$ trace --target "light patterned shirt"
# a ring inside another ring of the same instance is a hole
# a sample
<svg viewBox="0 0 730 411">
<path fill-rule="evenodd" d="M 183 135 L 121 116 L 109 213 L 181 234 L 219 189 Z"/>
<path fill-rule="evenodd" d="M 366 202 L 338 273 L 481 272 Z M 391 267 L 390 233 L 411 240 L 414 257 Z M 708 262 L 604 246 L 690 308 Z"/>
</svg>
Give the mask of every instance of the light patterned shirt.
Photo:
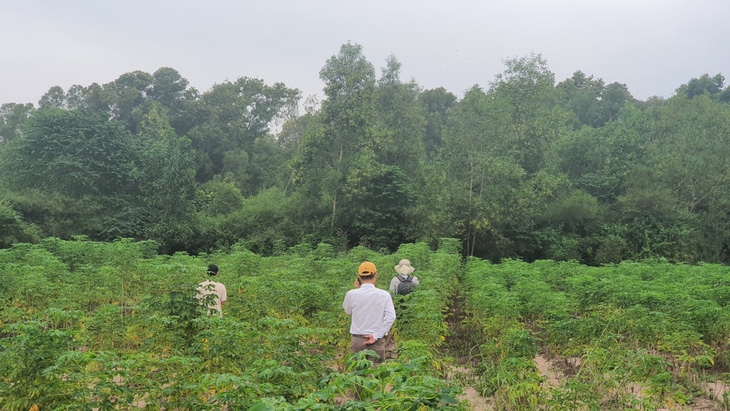
<svg viewBox="0 0 730 411">
<path fill-rule="evenodd" d="M 212 294 L 216 295 L 214 304 L 207 306 L 211 310 L 215 310 L 222 314 L 222 304 L 220 303 L 227 301 L 227 291 L 225 286 L 221 283 L 216 282 L 211 280 L 207 280 L 198 284 L 198 290 L 197 299 L 203 299 L 207 295 Z"/>
</svg>

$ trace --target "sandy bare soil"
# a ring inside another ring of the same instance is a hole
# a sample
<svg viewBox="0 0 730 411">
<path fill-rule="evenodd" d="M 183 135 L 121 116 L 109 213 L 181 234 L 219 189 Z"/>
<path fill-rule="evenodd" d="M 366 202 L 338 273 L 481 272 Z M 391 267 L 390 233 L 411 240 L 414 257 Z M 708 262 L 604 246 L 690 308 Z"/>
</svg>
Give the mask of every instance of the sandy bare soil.
<svg viewBox="0 0 730 411">
<path fill-rule="evenodd" d="M 579 368 L 580 364 L 580 359 L 576 358 L 555 358 L 549 359 L 539 353 L 534 360 L 539 372 L 544 376 L 544 384 L 554 387 L 560 385 L 570 378 L 565 372 L 567 370 L 575 370 Z M 672 408 L 661 408 L 657 411 L 667 411 L 690 410 L 702 411 L 719 410 L 727 410 L 728 408 L 724 406 L 723 395 L 729 389 L 728 384 L 718 380 L 712 383 L 706 383 L 700 384 L 707 395 L 694 398 L 694 403 L 688 406 L 677 405 Z M 645 396 L 645 391 L 650 387 L 637 384 L 632 384 L 624 388 L 639 399 Z"/>
</svg>

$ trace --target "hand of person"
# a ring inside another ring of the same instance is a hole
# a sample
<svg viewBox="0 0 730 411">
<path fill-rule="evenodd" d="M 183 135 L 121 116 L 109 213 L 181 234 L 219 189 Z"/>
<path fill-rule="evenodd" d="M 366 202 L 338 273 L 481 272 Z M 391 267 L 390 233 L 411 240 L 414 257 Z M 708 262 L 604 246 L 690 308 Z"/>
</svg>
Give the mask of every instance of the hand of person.
<svg viewBox="0 0 730 411">
<path fill-rule="evenodd" d="M 377 340 L 372 336 L 374 335 L 367 335 L 365 336 L 366 338 L 367 336 L 368 340 L 364 342 L 364 345 L 371 345 L 377 342 Z"/>
<path fill-rule="evenodd" d="M 356 278 L 354 282 L 354 288 L 356 289 L 360 288 L 360 283 L 358 278 Z"/>
</svg>

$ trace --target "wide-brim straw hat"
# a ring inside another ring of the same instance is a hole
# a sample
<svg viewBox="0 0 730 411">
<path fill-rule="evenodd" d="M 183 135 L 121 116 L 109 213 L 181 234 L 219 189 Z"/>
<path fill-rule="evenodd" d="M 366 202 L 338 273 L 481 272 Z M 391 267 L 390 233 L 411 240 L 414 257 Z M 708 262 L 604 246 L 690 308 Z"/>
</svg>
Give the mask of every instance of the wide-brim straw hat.
<svg viewBox="0 0 730 411">
<path fill-rule="evenodd" d="M 399 263 L 399 264 L 394 267 L 395 271 L 402 275 L 406 276 L 409 275 L 415 271 L 415 268 L 412 267 L 410 262 L 406 259 L 402 259 Z"/>
</svg>

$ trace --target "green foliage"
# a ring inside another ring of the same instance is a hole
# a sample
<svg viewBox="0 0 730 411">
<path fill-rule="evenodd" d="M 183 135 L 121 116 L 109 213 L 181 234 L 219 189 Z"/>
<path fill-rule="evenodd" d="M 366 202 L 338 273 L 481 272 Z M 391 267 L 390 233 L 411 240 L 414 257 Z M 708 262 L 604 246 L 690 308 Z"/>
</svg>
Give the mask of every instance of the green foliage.
<svg viewBox="0 0 730 411">
<path fill-rule="evenodd" d="M 207 92 L 202 95 L 198 105 L 199 121 L 188 135 L 192 142 L 192 147 L 196 150 L 198 166 L 197 179 L 202 182 L 210 180 L 214 175 L 222 175 L 227 171 L 232 172 L 239 182 L 245 182 L 244 175 L 249 172 L 245 158 L 254 152 L 256 142 L 266 136 L 272 123 L 278 118 L 286 118 L 294 108 L 299 97 L 299 90 L 289 89 L 282 82 L 267 86 L 262 80 L 246 77 L 242 77 L 234 82 L 226 81 L 215 85 Z"/>
<path fill-rule="evenodd" d="M 303 114 L 298 115 L 299 89 L 244 76 L 217 83 L 201 94 L 174 68 L 162 67 L 152 73 L 138 70 L 125 73 L 107 84 L 73 85 L 67 90 L 54 85 L 41 97 L 38 105 L 9 103 L 0 105 L 0 248 L 50 237 L 69 239 L 81 234 L 102 242 L 123 238 L 154 239 L 164 253 L 186 251 L 194 254 L 239 244 L 266 255 L 281 254 L 296 244 L 331 244 L 338 254 L 358 245 L 393 253 L 401 243 L 425 241 L 434 248 L 442 237 L 459 239 L 462 254 L 498 261 L 504 258 L 576 260 L 595 266 L 629 259 L 662 258 L 679 262 L 726 262 L 730 260 L 729 93 L 723 74 L 705 74 L 678 87 L 675 97 L 636 101 L 624 83 L 610 83 L 579 70 L 559 83 L 544 57 L 536 53 L 504 60 L 504 69 L 483 87 L 475 85 L 460 97 L 440 87 L 425 90 L 414 80 L 402 81 L 402 65 L 395 56 L 388 56 L 379 71 L 366 57 L 362 46 L 348 41 L 324 63 L 319 75 L 324 85 L 324 100 L 308 97 Z"/>
<path fill-rule="evenodd" d="M 467 308 L 474 324 L 481 327 L 478 349 L 471 352 L 479 361 L 477 367 L 479 387 L 505 409 L 540 409 L 544 407 L 562 409 L 597 409 L 634 407 L 638 404 L 654 407 L 689 404 L 702 378 L 711 378 L 704 373 L 723 370 L 725 358 L 717 349 L 726 350 L 725 340 L 729 329 L 725 318 L 728 300 L 711 290 L 724 287 L 727 267 L 716 265 L 672 265 L 666 262 L 624 263 L 599 267 L 589 267 L 570 262 L 537 261 L 531 264 L 510 260 L 497 265 L 471 258 L 462 279 Z M 533 360 L 537 353 L 562 356 L 567 364 L 573 360 L 572 371 L 559 381 L 547 385 L 536 372 Z M 626 388 L 637 384 L 646 386 L 643 397 Z"/>
<path fill-rule="evenodd" d="M 725 77 L 719 73 L 713 77 L 710 77 L 709 74 L 704 74 L 698 78 L 693 78 L 687 83 L 682 85 L 676 90 L 677 94 L 682 94 L 691 99 L 706 94 L 713 96 L 720 95 L 723 90 Z"/>
<path fill-rule="evenodd" d="M 33 111 L 33 105 L 30 103 L 25 104 L 5 103 L 0 106 L 0 143 L 11 141 L 17 137 L 19 130 Z"/>
<path fill-rule="evenodd" d="M 443 144 L 442 133 L 444 125 L 448 120 L 449 111 L 457 99 L 455 95 L 447 91 L 442 87 L 430 90 L 425 90 L 419 94 L 418 98 L 420 103 L 424 106 L 425 110 L 426 127 L 424 135 L 424 144 L 427 153 L 434 155 Z"/>
<path fill-rule="evenodd" d="M 234 410 L 276 405 L 280 409 L 409 409 L 434 408 L 459 409 L 459 387 L 440 378 L 442 365 L 437 349 L 445 337 L 445 307 L 454 292 L 459 255 L 431 252 L 426 244 L 403 245 L 399 250 L 421 264 L 423 281 L 408 303 L 410 316 L 404 314 L 392 334 L 398 338 L 400 360 L 386 362 L 375 370 L 362 353 L 347 360 L 343 354 L 349 351 L 348 321 L 341 308 L 342 297 L 350 287 L 360 257 L 367 256 L 384 268 L 402 255 L 385 255 L 362 248 L 352 255 L 335 254 L 332 245 L 322 243 L 314 250 L 307 244 L 279 257 L 262 257 L 236 243 L 230 250 L 195 256 L 184 253 L 156 255 L 157 243 L 126 240 L 100 244 L 81 237 L 72 241 L 50 238 L 36 245 L 18 243 L 0 253 L 0 400 L 8 410 L 80 408 L 124 409 L 153 404 L 165 408 L 211 410 L 226 406 Z M 220 266 L 219 280 L 228 286 L 228 299 L 222 316 L 207 314 L 197 297 L 197 284 L 205 279 L 205 267 L 212 262 Z M 355 386 L 362 387 L 360 398 L 353 398 Z"/>
<path fill-rule="evenodd" d="M 20 213 L 13 209 L 11 205 L 0 200 L 0 234 L 0 248 L 7 248 L 16 243 L 23 243 L 38 242 L 40 235 L 39 231 L 36 226 L 26 223 L 23 219 Z"/>
<path fill-rule="evenodd" d="M 109 195 L 128 189 L 135 183 L 137 177 L 134 165 L 134 144 L 131 137 L 118 125 L 96 116 L 78 111 L 46 110 L 36 112 L 26 123 L 22 139 L 13 141 L 3 165 L 11 184 L 16 187 L 37 188 L 59 192 L 77 198 L 85 194 L 96 194 Z"/>
<path fill-rule="evenodd" d="M 315 249 L 312 254 L 315 259 L 320 260 L 324 260 L 328 259 L 335 258 L 336 255 L 334 247 L 330 244 L 324 243 L 319 243 Z"/>
<path fill-rule="evenodd" d="M 72 313 L 51 309 L 38 315 L 36 319 L 5 326 L 2 331 L 4 337 L 0 344 L 0 383 L 0 400 L 5 408 L 11 410 L 22 410 L 31 408 L 33 404 L 42 403 L 50 407 L 57 407 L 73 399 L 61 392 L 59 396 L 58 390 L 64 383 L 59 375 L 48 375 L 47 370 L 54 365 L 59 356 L 77 345 L 75 336 L 78 330 L 78 313 Z"/>
<path fill-rule="evenodd" d="M 206 195 L 199 217 L 197 231 L 199 235 L 196 241 L 197 249 L 209 250 L 232 245 L 242 239 L 247 248 L 254 252 L 269 255 L 273 252 L 275 242 L 279 241 L 285 246 L 295 245 L 303 235 L 303 227 L 299 227 L 294 224 L 295 216 L 296 198 L 287 197 L 283 191 L 277 188 L 272 188 L 261 192 L 258 196 L 244 200 L 239 197 L 240 193 L 233 187 L 224 183 L 219 185 L 213 183 L 215 190 Z M 232 206 L 238 201 L 243 201 L 238 209 Z M 231 209 L 230 213 L 222 214 L 222 210 Z"/>
<path fill-rule="evenodd" d="M 587 76 L 580 71 L 576 71 L 573 76 L 555 86 L 559 92 L 559 102 L 573 112 L 577 118 L 575 128 L 585 125 L 593 127 L 601 127 L 616 118 L 621 108 L 634 100 L 625 84 L 613 83 L 606 86 L 602 79 L 596 79 L 592 76 Z"/>
<path fill-rule="evenodd" d="M 501 409 L 547 409 L 659 407 L 692 402 L 703 379 L 728 367 L 730 283 L 728 268 L 719 264 L 681 265 L 664 261 L 632 262 L 592 267 L 573 262 L 503 260 L 499 264 L 471 257 L 463 267 L 457 240 L 443 238 L 441 250 L 433 252 L 427 243 L 403 244 L 391 255 L 356 246 L 348 255 L 334 253 L 334 246 L 301 244 L 276 257 L 253 254 L 240 243 L 208 255 L 156 255 L 156 243 L 125 240 L 102 244 L 80 237 L 72 242 L 53 238 L 36 245 L 19 243 L 0 251 L 0 399 L 7 410 L 92 407 L 103 409 L 130 408 L 143 402 L 168 408 L 201 409 L 275 407 L 283 409 L 377 409 L 464 408 L 457 399 L 461 389 L 444 379 L 447 360 L 440 350 L 448 332 L 448 312 L 458 292 L 465 300 L 464 325 L 471 327 L 468 356 L 474 366 L 476 388 Z M 414 293 L 396 301 L 398 317 L 391 333 L 397 344 L 397 358 L 374 368 L 367 351 L 349 357 L 348 318 L 342 313 L 341 300 L 362 260 L 374 261 L 379 268 L 381 289 L 388 283 L 390 266 L 407 257 L 417 267 L 420 284 Z M 222 316 L 206 314 L 197 298 L 196 284 L 205 279 L 205 266 L 217 263 L 229 297 Z M 562 357 L 573 371 L 557 382 L 547 382 L 533 361 L 537 355 Z M 628 387 L 645 386 L 642 398 Z"/>
</svg>

